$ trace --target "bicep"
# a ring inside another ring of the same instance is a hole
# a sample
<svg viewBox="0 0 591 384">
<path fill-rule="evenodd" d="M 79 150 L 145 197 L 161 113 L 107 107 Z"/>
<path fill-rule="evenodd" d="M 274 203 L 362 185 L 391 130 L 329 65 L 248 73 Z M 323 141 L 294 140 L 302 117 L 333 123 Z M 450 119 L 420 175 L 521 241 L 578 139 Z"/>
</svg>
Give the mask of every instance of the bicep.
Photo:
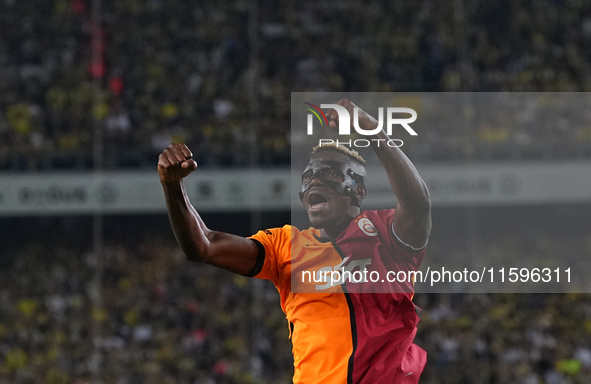
<svg viewBox="0 0 591 384">
<path fill-rule="evenodd" d="M 395 236 L 405 244 L 411 246 L 412 248 L 419 249 L 425 246 L 430 234 L 432 225 L 430 208 L 418 213 L 414 212 L 412 214 L 408 212 L 399 204 L 396 209 L 393 217 L 392 228 Z"/>
<path fill-rule="evenodd" d="M 206 253 L 200 261 L 242 275 L 248 276 L 255 268 L 257 264 L 257 259 L 259 259 L 261 250 L 254 240 L 222 232 L 211 231 L 207 236 L 209 242 Z"/>
</svg>

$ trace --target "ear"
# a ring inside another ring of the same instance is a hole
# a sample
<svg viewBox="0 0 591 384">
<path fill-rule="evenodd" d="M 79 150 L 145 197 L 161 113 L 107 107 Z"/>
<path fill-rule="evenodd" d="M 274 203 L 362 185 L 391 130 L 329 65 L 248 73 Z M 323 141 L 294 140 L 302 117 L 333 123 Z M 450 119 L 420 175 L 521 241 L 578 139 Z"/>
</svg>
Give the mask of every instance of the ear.
<svg viewBox="0 0 591 384">
<path fill-rule="evenodd" d="M 353 189 L 354 193 L 355 196 L 358 201 L 362 201 L 367 195 L 367 189 L 365 185 L 361 184 L 356 184 Z"/>
</svg>

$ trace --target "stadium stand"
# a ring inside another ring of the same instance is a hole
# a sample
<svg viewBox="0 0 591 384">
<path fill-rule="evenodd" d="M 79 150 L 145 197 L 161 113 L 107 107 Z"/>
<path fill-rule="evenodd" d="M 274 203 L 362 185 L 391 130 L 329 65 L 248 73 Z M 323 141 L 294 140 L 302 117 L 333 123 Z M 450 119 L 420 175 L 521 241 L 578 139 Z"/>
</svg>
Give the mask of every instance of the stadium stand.
<svg viewBox="0 0 591 384">
<path fill-rule="evenodd" d="M 289 162 L 289 93 L 295 91 L 482 91 L 543 92 L 589 90 L 590 56 L 585 48 L 591 33 L 591 17 L 581 1 L 536 1 L 534 18 L 524 4 L 479 1 L 455 7 L 428 0 L 420 5 L 381 1 L 366 5 L 352 0 L 340 2 L 336 7 L 325 1 L 304 2 L 293 8 L 279 2 L 259 1 L 256 32 L 250 31 L 251 10 L 244 1 L 197 4 L 189 1 L 151 1 L 142 7 L 130 0 L 102 3 L 101 23 L 94 23 L 89 1 L 7 1 L 0 2 L 0 19 L 4 30 L 0 52 L 0 169 L 14 171 L 63 168 L 86 169 L 92 165 L 93 126 L 98 123 L 103 133 L 106 168 L 147 168 L 166 142 L 183 141 L 196 151 L 200 164 L 211 166 L 247 166 L 253 162 L 247 155 L 252 132 L 256 132 L 263 145 L 255 163 L 268 166 Z M 462 132 L 440 132 L 440 136 L 452 135 L 449 142 L 472 142 L 489 150 L 460 150 L 460 160 L 543 159 L 554 153 L 571 159 L 589 155 L 591 134 L 588 127 L 564 132 L 562 141 L 531 139 L 552 136 L 551 127 L 502 127 L 492 131 L 484 126 L 468 137 Z M 417 155 L 419 161 L 457 161 L 458 151 L 440 154 L 422 150 Z M 249 120 L 253 102 L 265 108 L 254 123 Z M 257 126 L 253 131 L 244 129 L 249 123 Z M 256 88 L 250 85 L 255 70 Z M 508 143 L 523 143 L 508 150 Z M 259 49 L 250 46 L 258 40 Z M 356 14 L 354 22 L 347 14 Z"/>
<path fill-rule="evenodd" d="M 8 172 L 91 170 L 95 124 L 103 131 L 105 169 L 154 169 L 156 156 L 171 140 L 188 142 L 201 166 L 209 168 L 253 166 L 245 124 L 254 124 L 263 145 L 253 164 L 269 167 L 289 164 L 290 91 L 386 91 L 409 92 L 470 91 L 588 91 L 591 87 L 591 12 L 584 2 L 575 0 L 501 1 L 412 2 L 382 0 L 366 4 L 355 0 L 286 2 L 257 0 L 256 16 L 246 1 L 195 2 L 186 0 L 102 1 L 101 24 L 94 23 L 90 0 L 0 0 L 0 170 Z M 290 382 L 292 371 L 287 327 L 272 286 L 253 287 L 249 280 L 185 262 L 163 217 L 106 217 L 102 304 L 97 307 L 89 284 L 94 272 L 90 217 L 0 217 L 0 383 L 87 383 L 101 366 L 100 381 L 107 383 L 165 383 L 232 384 Z M 422 294 L 415 298 L 423 313 L 416 342 L 429 352 L 429 362 L 421 383 L 579 384 L 591 382 L 591 300 L 584 294 L 515 295 L 483 294 Z M 420 162 L 587 159 L 591 153 L 591 127 L 574 131 L 565 126 L 561 142 L 531 138 L 553 136 L 552 127 L 488 129 L 485 125 L 469 134 L 441 130 L 426 138 L 424 146 L 412 148 L 410 155 Z M 482 240 L 477 251 L 522 258 L 524 252 L 553 252 L 573 239 L 567 228 L 543 228 L 535 236 L 524 238 L 500 231 L 494 241 Z M 447 244 L 466 246 L 463 233 L 442 233 L 435 227 L 430 252 L 445 252 Z M 240 213 L 238 223 L 209 216 L 218 229 L 245 235 L 249 214 Z M 591 255 L 591 234 L 582 230 L 578 252 Z M 516 219 L 523 228 L 537 224 L 527 213 Z M 251 113 L 254 101 L 265 109 L 254 122 Z M 432 147 L 445 135 L 449 145 L 439 152 Z M 290 220 L 285 212 L 268 224 L 279 225 Z M 492 230 L 479 215 L 482 232 Z M 258 18 L 258 29 L 249 30 L 253 17 Z"/>
</svg>

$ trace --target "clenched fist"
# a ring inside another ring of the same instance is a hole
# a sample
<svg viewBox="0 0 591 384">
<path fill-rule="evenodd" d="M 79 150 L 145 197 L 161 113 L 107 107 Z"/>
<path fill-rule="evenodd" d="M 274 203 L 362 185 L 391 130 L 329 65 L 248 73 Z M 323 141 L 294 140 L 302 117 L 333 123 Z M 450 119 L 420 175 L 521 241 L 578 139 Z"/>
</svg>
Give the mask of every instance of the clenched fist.
<svg viewBox="0 0 591 384">
<path fill-rule="evenodd" d="M 179 181 L 190 174 L 197 168 L 197 164 L 193 159 L 193 155 L 185 144 L 171 144 L 159 155 L 158 166 L 158 171 L 160 179 L 162 183 L 171 183 Z"/>
</svg>

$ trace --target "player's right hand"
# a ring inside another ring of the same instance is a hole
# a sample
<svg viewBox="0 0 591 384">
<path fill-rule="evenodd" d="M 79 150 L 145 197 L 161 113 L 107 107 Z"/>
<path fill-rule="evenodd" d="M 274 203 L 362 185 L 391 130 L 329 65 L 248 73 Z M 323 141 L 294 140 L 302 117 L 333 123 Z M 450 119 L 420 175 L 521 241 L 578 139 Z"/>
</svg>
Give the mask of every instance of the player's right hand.
<svg viewBox="0 0 591 384">
<path fill-rule="evenodd" d="M 160 154 L 158 162 L 158 172 L 162 183 L 171 183 L 179 181 L 190 174 L 197 168 L 197 164 L 193 159 L 193 155 L 185 144 L 175 144 L 171 144 Z"/>
</svg>

